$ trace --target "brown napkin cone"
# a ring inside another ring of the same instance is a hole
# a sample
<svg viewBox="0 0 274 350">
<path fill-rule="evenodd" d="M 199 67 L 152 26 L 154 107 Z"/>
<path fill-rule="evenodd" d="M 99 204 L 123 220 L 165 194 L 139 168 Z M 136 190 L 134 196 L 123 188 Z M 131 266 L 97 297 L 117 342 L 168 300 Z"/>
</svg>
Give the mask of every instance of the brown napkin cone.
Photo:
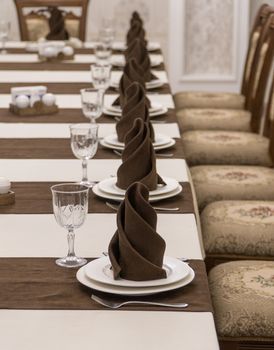
<svg viewBox="0 0 274 350">
<path fill-rule="evenodd" d="M 130 58 L 132 59 L 129 59 L 124 68 L 123 74 L 120 80 L 119 85 L 119 97 L 114 101 L 113 105 L 119 105 L 123 108 L 125 97 L 125 93 L 126 89 L 130 86 L 132 82 L 137 82 L 143 86 L 145 88 L 144 74 L 143 70 L 134 58 Z"/>
<path fill-rule="evenodd" d="M 117 174 L 117 185 L 118 187 L 126 190 L 131 184 L 137 181 L 143 183 L 151 191 L 156 189 L 158 184 L 166 185 L 163 180 L 157 173 L 155 152 L 151 140 L 149 126 L 141 118 L 137 118 L 134 122 L 132 129 L 127 134 L 125 140 L 125 148 L 122 154 L 122 163 L 118 169 Z"/>
<path fill-rule="evenodd" d="M 166 272 L 163 268 L 163 260 L 165 249 L 165 242 L 161 236 L 156 232 L 157 218 L 157 214 L 148 202 L 149 191 L 142 183 L 134 183 L 127 190 L 124 201 L 120 205 L 117 215 L 117 230 L 111 240 L 108 248 L 109 256 L 113 268 L 114 279 L 122 278 L 137 281 L 155 280 L 157 279 L 166 278 Z"/>
<path fill-rule="evenodd" d="M 140 23 L 142 25 L 143 25 L 143 21 L 140 15 L 137 11 L 134 11 L 132 14 L 130 21 L 130 25 L 131 27 L 134 23 L 134 21 L 136 21 Z"/>
<path fill-rule="evenodd" d="M 272 161 L 272 164 L 274 164 L 274 121 L 271 122 L 270 131 L 270 139 L 269 150 Z"/>
<path fill-rule="evenodd" d="M 135 20 L 130 27 L 126 36 L 126 42 L 128 47 L 132 41 L 137 38 L 139 38 L 145 42 L 146 42 L 145 37 L 145 31 L 141 22 Z"/>
<path fill-rule="evenodd" d="M 136 62 L 140 65 L 143 70 L 144 75 L 143 75 L 145 82 L 148 82 L 154 79 L 157 79 L 157 77 L 151 73 L 151 64 L 149 55 L 145 44 L 141 39 L 137 38 L 131 42 L 126 51 L 125 54 L 126 61 L 127 61 L 131 58 L 135 58 Z"/>
<path fill-rule="evenodd" d="M 122 116 L 120 120 L 116 124 L 116 130 L 118 137 L 118 142 L 124 142 L 125 137 L 128 132 L 132 127 L 135 119 L 140 118 L 144 120 L 144 122 L 148 123 L 150 130 L 150 137 L 154 142 L 154 131 L 152 126 L 149 120 L 149 110 L 148 101 L 146 97 L 145 91 L 141 84 L 137 82 L 132 82 L 128 87 L 125 92 L 124 100 L 124 104 L 122 110 Z"/>
<path fill-rule="evenodd" d="M 49 40 L 67 40 L 69 39 L 69 35 L 65 27 L 65 23 L 63 14 L 62 13 L 58 8 L 54 6 L 49 8 L 50 13 L 49 24 L 50 32 L 47 34 L 46 39 Z"/>
</svg>

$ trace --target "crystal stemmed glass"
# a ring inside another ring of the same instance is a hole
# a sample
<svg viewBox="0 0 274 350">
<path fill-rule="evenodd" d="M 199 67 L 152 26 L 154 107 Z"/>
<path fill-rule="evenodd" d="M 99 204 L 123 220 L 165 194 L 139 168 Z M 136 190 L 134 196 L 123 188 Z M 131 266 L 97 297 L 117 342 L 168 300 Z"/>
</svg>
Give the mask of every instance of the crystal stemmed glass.
<svg viewBox="0 0 274 350">
<path fill-rule="evenodd" d="M 94 87 L 98 89 L 100 93 L 101 106 L 103 110 L 104 102 L 104 94 L 110 85 L 111 73 L 112 65 L 110 64 L 92 64 L 91 66 L 91 70 L 92 80 Z"/>
<path fill-rule="evenodd" d="M 102 113 L 102 109 L 101 94 L 99 90 L 94 88 L 85 88 L 87 89 L 82 89 L 80 90 L 81 96 L 82 109 L 83 113 L 86 117 L 90 119 L 91 123 L 96 123 L 96 119 L 100 117 Z"/>
<path fill-rule="evenodd" d="M 108 19 L 104 19 L 102 22 L 102 26 L 99 32 L 99 39 L 104 43 L 110 46 L 111 47 L 113 43 L 115 36 L 115 29 L 114 31 L 112 20 Z"/>
<path fill-rule="evenodd" d="M 96 62 L 99 64 L 109 64 L 111 59 L 112 51 L 111 46 L 103 42 L 99 42 L 95 44 L 95 49 L 94 47 L 95 52 Z"/>
<path fill-rule="evenodd" d="M 5 49 L 5 44 L 8 38 L 10 27 L 10 22 L 4 20 L 0 20 L 0 39 L 2 43 L 2 47 L 1 54 L 5 54 L 8 52 Z"/>
<path fill-rule="evenodd" d="M 94 157 L 97 151 L 98 147 L 98 124 L 76 124 L 70 126 L 71 142 L 71 146 L 73 153 L 77 158 L 82 160 L 82 168 L 83 172 L 82 181 L 79 183 L 88 187 L 92 187 L 95 183 L 88 180 L 87 170 L 88 160 Z"/>
<path fill-rule="evenodd" d="M 85 186 L 75 183 L 67 183 L 65 184 L 59 184 L 51 187 L 52 194 L 53 210 L 55 218 L 58 224 L 68 230 L 67 238 L 68 242 L 68 252 L 66 257 L 57 259 L 56 264 L 63 267 L 69 267 L 69 268 L 82 266 L 87 263 L 86 259 L 75 256 L 74 245 L 75 235 L 74 230 L 82 226 L 86 218 L 88 210 L 88 194 L 89 188 Z"/>
</svg>

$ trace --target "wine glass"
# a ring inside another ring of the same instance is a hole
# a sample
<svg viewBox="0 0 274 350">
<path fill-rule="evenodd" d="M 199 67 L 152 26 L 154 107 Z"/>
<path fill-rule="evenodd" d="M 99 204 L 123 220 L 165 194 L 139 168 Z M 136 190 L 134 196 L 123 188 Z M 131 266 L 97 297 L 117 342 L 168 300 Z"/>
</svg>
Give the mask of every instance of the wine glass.
<svg viewBox="0 0 274 350">
<path fill-rule="evenodd" d="M 67 238 L 68 244 L 68 251 L 67 256 L 56 260 L 57 265 L 70 268 L 82 266 L 87 263 L 86 259 L 75 256 L 74 245 L 75 235 L 74 230 L 82 226 L 86 218 L 88 210 L 88 194 L 89 188 L 80 184 L 72 183 L 67 183 L 65 184 L 59 184 L 51 187 L 52 194 L 53 210 L 55 218 L 58 224 L 68 230 Z"/>
<path fill-rule="evenodd" d="M 87 171 L 88 160 L 94 157 L 97 151 L 98 147 L 98 124 L 76 124 L 70 126 L 71 142 L 71 146 L 73 154 L 78 158 L 82 160 L 82 168 L 83 172 L 82 181 L 79 183 L 88 187 L 92 187 L 95 183 L 93 182 L 89 182 L 88 178 Z"/>
<path fill-rule="evenodd" d="M 112 20 L 108 19 L 103 19 L 101 28 L 99 31 L 99 40 L 104 43 L 112 47 L 113 42 L 115 37 L 115 31 L 113 27 L 113 23 Z"/>
<path fill-rule="evenodd" d="M 8 38 L 9 33 L 10 29 L 10 22 L 5 20 L 0 20 L 0 39 L 2 43 L 2 47 L 1 54 L 5 54 L 8 52 L 5 49 L 5 44 Z"/>
<path fill-rule="evenodd" d="M 86 117 L 90 119 L 91 123 L 96 123 L 96 119 L 97 119 L 101 116 L 102 112 L 102 100 L 101 93 L 98 89 L 90 88 L 85 88 L 87 89 L 82 89 L 80 90 L 81 96 L 82 109 L 83 113 Z"/>
<path fill-rule="evenodd" d="M 95 44 L 95 49 L 94 47 L 95 52 L 96 62 L 99 64 L 109 64 L 112 53 L 112 51 L 111 46 L 103 42 L 99 42 Z"/>
<path fill-rule="evenodd" d="M 110 64 L 100 64 L 96 63 L 98 64 L 92 64 L 91 66 L 91 70 L 92 80 L 94 87 L 98 89 L 100 93 L 100 98 L 102 110 L 103 110 L 104 102 L 104 96 L 105 92 L 108 88 L 110 86 L 111 74 L 112 65 Z"/>
</svg>

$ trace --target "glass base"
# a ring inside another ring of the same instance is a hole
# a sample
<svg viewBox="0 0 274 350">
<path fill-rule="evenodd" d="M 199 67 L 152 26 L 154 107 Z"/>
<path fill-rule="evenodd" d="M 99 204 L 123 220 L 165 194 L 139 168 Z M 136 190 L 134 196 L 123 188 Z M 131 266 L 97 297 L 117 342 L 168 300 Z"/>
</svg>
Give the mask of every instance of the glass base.
<svg viewBox="0 0 274 350">
<path fill-rule="evenodd" d="M 96 182 L 86 181 L 82 181 L 81 180 L 80 185 L 88 186 L 86 187 L 92 187 L 96 185 Z"/>
<path fill-rule="evenodd" d="M 57 265 L 63 267 L 72 268 L 79 267 L 86 264 L 87 262 L 87 260 L 86 259 L 74 256 L 75 257 L 68 257 L 60 258 L 55 261 Z"/>
</svg>

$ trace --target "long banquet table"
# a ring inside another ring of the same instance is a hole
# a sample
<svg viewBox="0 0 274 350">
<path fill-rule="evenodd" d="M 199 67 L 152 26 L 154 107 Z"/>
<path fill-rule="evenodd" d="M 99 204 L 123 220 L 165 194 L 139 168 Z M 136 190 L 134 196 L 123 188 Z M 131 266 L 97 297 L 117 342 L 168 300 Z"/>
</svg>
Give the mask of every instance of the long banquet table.
<svg viewBox="0 0 274 350">
<path fill-rule="evenodd" d="M 169 309 L 128 307 L 117 311 L 109 310 L 96 304 L 90 300 L 91 291 L 81 287 L 75 277 L 75 271 L 60 268 L 54 265 L 54 258 L 66 255 L 65 231 L 56 225 L 52 212 L 50 186 L 56 182 L 79 181 L 81 177 L 81 163 L 73 157 L 70 147 L 68 126 L 72 123 L 86 122 L 81 112 L 79 89 L 90 85 L 89 64 L 94 61 L 93 43 L 85 43 L 84 48 L 79 49 L 73 63 L 53 64 L 40 64 L 35 54 L 25 53 L 26 42 L 11 42 L 7 44 L 9 54 L 0 56 L 0 175 L 10 179 L 16 196 L 16 204 L 0 209 L 0 350 L 33 350 L 86 348 L 132 350 L 143 349 L 158 350 L 165 349 L 214 350 L 219 348 L 214 323 L 203 259 L 204 255 L 199 227 L 199 218 L 195 208 L 195 197 L 180 141 L 180 133 L 176 119 L 172 97 L 163 63 L 154 71 L 166 84 L 147 96 L 156 102 L 160 102 L 168 108 L 167 116 L 154 118 L 161 122 L 153 124 L 156 131 L 177 139 L 175 145 L 170 151 L 175 155 L 169 160 L 157 155 L 157 169 L 161 175 L 176 178 L 184 187 L 181 195 L 162 203 L 167 207 L 179 206 L 180 210 L 176 213 L 158 213 L 157 232 L 166 240 L 166 255 L 187 258 L 197 275 L 190 285 L 169 294 L 156 296 L 156 298 L 176 298 L 190 304 L 189 309 L 174 311 Z M 91 193 L 87 221 L 76 233 L 76 253 L 89 259 L 101 256 L 116 229 L 116 213 L 106 206 L 105 202 Z M 60 109 L 57 115 L 36 117 L 16 117 L 9 112 L 11 86 L 37 85 L 41 84 L 48 86 L 49 91 L 57 94 L 57 101 Z M 115 174 L 121 161 L 112 151 L 99 147 L 96 157 L 88 162 L 89 180 L 98 181 Z M 104 137 L 115 130 L 114 118 L 104 115 L 99 120 L 99 137 Z M 109 105 L 117 96 L 117 91 L 108 89 L 104 102 Z M 112 74 L 114 79 L 119 79 L 122 71 L 114 70 Z M 160 51 L 154 54 L 162 56 Z"/>
</svg>

